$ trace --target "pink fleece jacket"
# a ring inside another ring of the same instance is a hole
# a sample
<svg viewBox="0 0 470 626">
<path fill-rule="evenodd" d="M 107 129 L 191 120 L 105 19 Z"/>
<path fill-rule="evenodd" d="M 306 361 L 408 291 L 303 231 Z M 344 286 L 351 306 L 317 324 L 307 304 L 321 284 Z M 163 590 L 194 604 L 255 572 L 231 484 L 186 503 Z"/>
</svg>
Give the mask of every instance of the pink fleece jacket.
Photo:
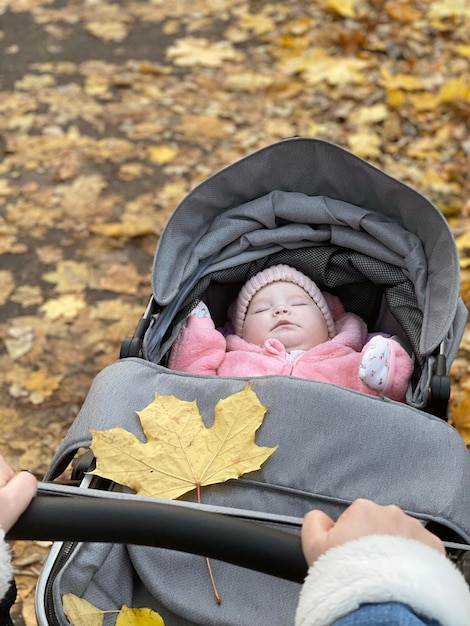
<svg viewBox="0 0 470 626">
<path fill-rule="evenodd" d="M 342 315 L 335 321 L 336 335 L 332 339 L 301 353 L 292 362 L 282 343 L 275 339 L 269 339 L 261 346 L 250 344 L 237 335 L 223 336 L 215 327 L 211 318 L 188 317 L 186 326 L 180 332 L 172 348 L 168 364 L 171 369 L 191 373 L 211 375 L 250 377 L 270 375 L 287 375 L 336 384 L 359 391 L 379 396 L 385 395 L 395 400 L 404 401 L 409 380 L 413 368 L 411 358 L 398 342 L 387 339 L 389 346 L 387 377 L 381 389 L 374 389 L 363 383 L 359 375 L 359 369 L 370 344 L 366 342 L 367 328 L 363 320 L 356 315 L 342 311 Z"/>
</svg>

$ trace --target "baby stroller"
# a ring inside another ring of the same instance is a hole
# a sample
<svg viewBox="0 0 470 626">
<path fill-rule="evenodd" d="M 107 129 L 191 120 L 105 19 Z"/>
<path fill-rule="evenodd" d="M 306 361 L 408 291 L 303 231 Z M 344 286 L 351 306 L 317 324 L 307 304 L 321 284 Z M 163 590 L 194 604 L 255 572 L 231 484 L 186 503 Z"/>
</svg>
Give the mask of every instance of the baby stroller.
<svg viewBox="0 0 470 626">
<path fill-rule="evenodd" d="M 297 565 L 302 560 L 298 547 L 298 521 L 310 508 L 320 508 L 335 519 L 355 498 L 366 497 L 383 504 L 395 503 L 424 522 L 445 540 L 470 543 L 470 460 L 464 442 L 445 419 L 449 388 L 448 370 L 458 348 L 468 314 L 459 296 L 459 264 L 452 235 L 440 212 L 419 193 L 337 146 L 312 138 L 292 138 L 266 147 L 219 171 L 192 190 L 172 214 L 156 249 L 152 279 L 153 296 L 133 337 L 124 341 L 120 360 L 99 373 L 81 410 L 52 461 L 45 480 L 53 481 L 91 440 L 90 429 L 105 430 L 119 425 L 145 440 L 136 412 L 150 404 L 156 392 L 197 403 L 206 425 L 210 427 L 217 401 L 243 389 L 249 379 L 192 375 L 168 370 L 167 354 L 186 316 L 202 298 L 218 326 L 225 325 L 228 307 L 247 278 L 268 266 L 286 262 L 311 277 L 321 288 L 338 296 L 347 310 L 362 316 L 370 330 L 395 334 L 413 355 L 415 365 L 405 404 L 363 394 L 331 384 L 289 377 L 269 376 L 250 379 L 252 388 L 270 412 L 256 435 L 258 445 L 280 447 L 260 470 L 223 484 L 204 488 L 203 501 L 209 511 L 245 512 L 262 536 L 281 526 L 295 540 Z M 112 539 L 119 512 L 99 537 L 88 528 L 78 535 L 86 540 L 55 543 L 39 581 L 36 599 L 38 626 L 67 624 L 62 608 L 62 596 L 70 591 L 104 610 L 119 609 L 123 603 L 131 607 L 150 607 L 159 612 L 168 626 L 232 626 L 292 624 L 302 576 L 282 570 L 255 571 L 225 556 L 223 548 L 210 554 L 222 604 L 216 605 L 202 555 L 187 553 L 184 548 L 139 546 L 145 523 L 129 522 L 123 540 Z M 135 509 L 147 500 L 122 492 L 117 485 L 85 475 L 79 491 L 93 494 L 93 499 Z M 219 542 L 242 552 L 242 540 L 226 526 Z M 76 463 L 75 478 L 80 479 L 90 460 Z M 185 521 L 188 537 L 198 522 L 190 516 Z M 188 497 L 188 505 L 177 502 L 167 506 L 195 510 Z M 154 526 L 154 535 L 173 531 Z M 105 617 L 105 625 L 116 617 Z"/>
</svg>

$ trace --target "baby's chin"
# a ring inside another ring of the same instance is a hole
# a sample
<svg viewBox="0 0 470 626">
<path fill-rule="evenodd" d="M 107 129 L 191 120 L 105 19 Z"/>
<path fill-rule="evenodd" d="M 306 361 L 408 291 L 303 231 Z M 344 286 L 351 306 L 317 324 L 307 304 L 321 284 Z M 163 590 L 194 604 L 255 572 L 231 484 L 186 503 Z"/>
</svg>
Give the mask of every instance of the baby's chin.
<svg viewBox="0 0 470 626">
<path fill-rule="evenodd" d="M 311 349 L 318 345 L 324 343 L 324 341 L 314 342 L 310 338 L 303 340 L 301 339 L 296 341 L 293 337 L 283 336 L 285 337 L 279 336 L 271 337 L 277 339 L 284 347 L 287 352 L 291 352 L 299 350 L 306 351 Z"/>
</svg>

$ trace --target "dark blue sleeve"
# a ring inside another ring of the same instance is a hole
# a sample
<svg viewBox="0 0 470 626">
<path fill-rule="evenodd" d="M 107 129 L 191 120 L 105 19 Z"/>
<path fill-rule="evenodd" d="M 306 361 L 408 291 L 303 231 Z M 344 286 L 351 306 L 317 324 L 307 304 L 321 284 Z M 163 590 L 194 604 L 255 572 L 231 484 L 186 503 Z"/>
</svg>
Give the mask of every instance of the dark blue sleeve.
<svg viewBox="0 0 470 626">
<path fill-rule="evenodd" d="M 378 604 L 365 604 L 361 606 L 353 612 L 335 622 L 332 626 L 441 626 L 441 624 L 435 620 L 421 617 L 412 612 L 409 607 L 404 604 L 393 602 Z"/>
</svg>

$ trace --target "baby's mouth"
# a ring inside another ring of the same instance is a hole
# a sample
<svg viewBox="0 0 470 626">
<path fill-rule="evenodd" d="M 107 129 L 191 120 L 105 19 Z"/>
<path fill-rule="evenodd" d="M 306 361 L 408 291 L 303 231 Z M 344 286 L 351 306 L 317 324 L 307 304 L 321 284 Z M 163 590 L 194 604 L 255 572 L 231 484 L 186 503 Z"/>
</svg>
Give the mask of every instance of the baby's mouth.
<svg viewBox="0 0 470 626">
<path fill-rule="evenodd" d="M 273 328 L 273 330 L 282 326 L 288 325 L 292 325 L 292 322 L 286 319 L 284 319 L 278 321 Z"/>
</svg>

